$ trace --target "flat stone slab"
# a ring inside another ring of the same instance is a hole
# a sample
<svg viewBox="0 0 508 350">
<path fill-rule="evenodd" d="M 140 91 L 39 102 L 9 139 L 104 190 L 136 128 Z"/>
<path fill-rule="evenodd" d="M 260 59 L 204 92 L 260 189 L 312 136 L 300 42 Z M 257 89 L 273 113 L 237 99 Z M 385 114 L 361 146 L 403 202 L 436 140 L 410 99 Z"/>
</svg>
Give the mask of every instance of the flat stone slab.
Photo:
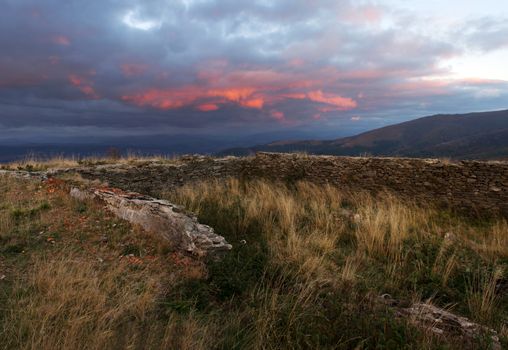
<svg viewBox="0 0 508 350">
<path fill-rule="evenodd" d="M 392 307 L 394 307 L 398 316 L 407 318 L 410 322 L 419 327 L 428 330 L 437 335 L 446 336 L 457 336 L 470 341 L 485 335 L 490 337 L 492 342 L 492 349 L 497 350 L 501 350 L 502 348 L 498 335 L 496 331 L 485 326 L 474 322 L 465 317 L 454 314 L 451 312 L 428 303 L 424 303 L 420 302 L 414 303 L 408 307 L 401 307 L 399 301 L 392 299 L 390 295 L 386 294 L 381 296 L 382 302 Z"/>
<path fill-rule="evenodd" d="M 139 225 L 145 230 L 161 236 L 167 240 L 173 248 L 183 250 L 197 256 L 215 255 L 232 249 L 232 245 L 226 242 L 225 238 L 215 233 L 212 227 L 200 224 L 194 215 L 186 212 L 183 208 L 167 201 L 157 199 L 134 192 L 127 192 L 113 188 L 95 188 L 83 190 L 78 188 L 72 188 L 70 192 L 71 196 L 80 200 L 89 199 L 98 199 L 106 204 L 106 208 L 117 216 L 131 223 Z"/>
</svg>

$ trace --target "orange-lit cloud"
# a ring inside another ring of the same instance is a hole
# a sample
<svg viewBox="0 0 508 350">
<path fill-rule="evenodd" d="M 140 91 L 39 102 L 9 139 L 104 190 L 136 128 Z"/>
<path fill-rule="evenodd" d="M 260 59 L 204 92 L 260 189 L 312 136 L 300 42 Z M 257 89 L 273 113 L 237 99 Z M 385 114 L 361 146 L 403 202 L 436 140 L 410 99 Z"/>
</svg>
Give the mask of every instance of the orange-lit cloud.
<svg viewBox="0 0 508 350">
<path fill-rule="evenodd" d="M 64 46 L 69 46 L 71 43 L 70 39 L 67 37 L 63 35 L 57 35 L 52 38 L 52 42 L 55 44 L 61 45 Z"/>
<path fill-rule="evenodd" d="M 128 94 L 121 97 L 123 101 L 140 106 L 148 106 L 154 108 L 166 110 L 192 107 L 203 112 L 215 111 L 222 105 L 226 104 L 235 105 L 245 108 L 262 110 L 266 108 L 272 108 L 279 103 L 293 99 L 304 99 L 321 104 L 315 109 L 322 113 L 351 110 L 357 107 L 357 102 L 351 98 L 331 93 L 325 93 L 321 90 L 312 90 L 307 92 L 287 93 L 280 92 L 289 88 L 279 86 L 275 83 L 273 88 L 267 82 L 266 87 L 249 87 L 209 88 L 199 85 L 190 85 L 178 88 L 156 89 L 150 89 L 134 94 Z M 269 113 L 273 118 L 278 119 L 284 116 L 282 111 L 275 114 Z"/>
<path fill-rule="evenodd" d="M 185 86 L 168 88 L 154 88 L 132 94 L 126 94 L 121 97 L 123 101 L 140 106 L 147 106 L 159 109 L 176 109 L 186 107 L 191 107 L 204 112 L 216 110 L 223 105 L 234 105 L 249 109 L 268 110 L 279 109 L 278 104 L 288 103 L 292 99 L 303 99 L 320 104 L 314 108 L 322 113 L 337 111 L 346 111 L 357 107 L 357 102 L 351 98 L 328 92 L 323 92 L 322 87 L 329 85 L 338 79 L 340 72 L 336 69 L 327 69 L 318 72 L 315 79 L 308 79 L 306 73 L 295 73 L 279 72 L 269 69 L 257 69 L 253 67 L 238 69 L 231 69 L 227 60 L 209 62 L 209 67 L 203 67 L 198 71 L 197 76 L 199 83 Z M 129 75 L 139 71 L 137 66 L 123 65 L 122 69 L 125 75 Z M 303 63 L 296 61 L 296 65 Z"/>
<path fill-rule="evenodd" d="M 325 94 L 320 90 L 308 92 L 307 96 L 311 101 L 325 103 L 334 106 L 338 110 L 347 110 L 352 109 L 357 107 L 357 103 L 353 99 L 344 97 L 338 95 L 330 94 Z"/>
<path fill-rule="evenodd" d="M 307 99 L 314 102 L 323 103 L 329 105 L 326 107 L 321 107 L 319 110 L 322 112 L 328 112 L 336 110 L 342 111 L 354 109 L 358 105 L 356 101 L 352 99 L 347 97 L 343 97 L 339 95 L 328 93 L 324 93 L 320 90 L 316 90 L 305 93 L 297 93 L 285 94 L 284 97 L 291 99 Z"/>
<path fill-rule="evenodd" d="M 284 94 L 283 97 L 290 99 L 304 99 L 308 96 L 304 93 L 287 93 L 289 94 Z"/>
<path fill-rule="evenodd" d="M 253 94 L 255 90 L 254 88 L 227 88 L 229 89 L 212 90 L 206 93 L 209 94 L 207 95 L 226 98 L 227 100 L 237 102 L 244 100 Z"/>
<path fill-rule="evenodd" d="M 262 109 L 264 105 L 264 100 L 261 98 L 252 98 L 254 99 L 250 99 L 243 101 L 241 101 L 240 104 L 241 106 L 249 108 Z"/>
<path fill-rule="evenodd" d="M 81 78 L 73 74 L 72 73 L 68 78 L 69 82 L 74 86 L 80 86 L 82 83 Z"/>
<path fill-rule="evenodd" d="M 161 89 L 152 89 L 133 95 L 126 95 L 122 96 L 122 100 L 140 106 L 148 106 L 160 109 L 173 109 L 180 108 L 186 105 L 191 105 L 196 99 L 195 95 L 199 92 L 192 89 L 188 88 L 184 88 L 179 90 L 173 89 L 169 89 L 165 90 Z"/>
<path fill-rule="evenodd" d="M 84 78 L 74 74 L 70 74 L 68 77 L 68 82 L 69 80 L 70 84 L 76 87 L 84 94 L 90 98 L 94 99 L 98 99 L 100 97 L 99 96 L 91 84 L 84 79 Z"/>
<path fill-rule="evenodd" d="M 279 121 L 281 121 L 285 120 L 285 114 L 283 112 L 275 110 L 272 110 L 270 113 L 271 117 Z"/>
<path fill-rule="evenodd" d="M 174 109 L 197 104 L 196 109 L 203 111 L 209 111 L 218 109 L 218 104 L 229 102 L 247 108 L 262 109 L 264 105 L 264 99 L 259 96 L 254 96 L 256 89 L 247 87 L 220 89 L 208 89 L 197 86 L 187 86 L 182 88 L 160 89 L 151 89 L 147 91 L 133 95 L 123 95 L 122 100 L 141 106 L 149 106 L 161 109 Z M 207 99 L 207 102 L 199 103 L 199 102 Z"/>
<path fill-rule="evenodd" d="M 94 127 L 105 125 L 120 127 L 119 133 L 133 127 L 174 130 L 191 126 L 202 130 L 235 129 L 245 125 L 244 132 L 269 129 L 273 124 L 288 125 L 295 123 L 303 128 L 354 127 L 378 126 L 385 116 L 389 122 L 433 113 L 505 108 L 508 94 L 508 72 L 503 66 L 508 28 L 506 18 L 498 17 L 499 7 L 479 6 L 488 18 L 471 9 L 471 20 L 441 18 L 443 5 L 413 10 L 391 1 L 341 1 L 319 0 L 282 1 L 271 7 L 266 0 L 257 0 L 244 4 L 238 1 L 222 0 L 185 1 L 184 10 L 180 1 L 129 1 L 128 7 L 123 1 L 74 1 L 72 8 L 62 6 L 60 1 L 11 1 L 2 8 L 2 54 L 0 58 L 0 100 L 10 101 L 0 107 L 1 123 L 42 125 L 63 124 L 83 126 L 85 122 Z M 35 106 L 56 105 L 70 112 L 62 119 L 48 110 L 34 111 Z M 478 77 L 504 79 L 498 81 L 464 80 L 470 74 Z M 85 121 L 81 117 L 81 111 L 88 103 L 93 106 Z M 13 106 L 23 106 L 27 118 L 21 116 L 21 108 Z M 89 101 L 100 97 L 100 103 Z"/>
<path fill-rule="evenodd" d="M 215 111 L 219 109 L 219 106 L 216 104 L 208 103 L 210 104 L 205 104 L 199 105 L 196 107 L 197 109 L 203 112 Z"/>
</svg>

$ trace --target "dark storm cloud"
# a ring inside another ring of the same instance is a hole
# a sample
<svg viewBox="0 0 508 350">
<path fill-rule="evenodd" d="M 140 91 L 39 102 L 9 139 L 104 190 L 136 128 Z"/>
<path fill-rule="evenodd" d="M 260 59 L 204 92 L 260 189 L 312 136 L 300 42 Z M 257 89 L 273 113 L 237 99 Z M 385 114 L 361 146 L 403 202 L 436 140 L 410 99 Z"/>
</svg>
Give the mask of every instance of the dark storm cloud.
<svg viewBox="0 0 508 350">
<path fill-rule="evenodd" d="M 5 130 L 16 128 L 101 128 L 106 129 L 163 128 L 214 130 L 219 127 L 225 130 L 243 125 L 250 129 L 309 126 L 326 128 L 330 126 L 352 127 L 360 123 L 393 121 L 433 112 L 460 112 L 472 108 L 500 108 L 506 99 L 506 82 L 442 79 L 448 72 L 440 63 L 450 57 L 463 54 L 463 43 L 434 38 L 408 25 L 407 16 L 402 21 L 390 8 L 365 2 L 322 0 L 239 1 L 235 0 L 210 1 L 116 0 L 64 1 L 6 0 L 0 14 L 0 126 Z M 486 50 L 503 45 L 504 23 L 477 22 L 463 39 Z"/>
</svg>

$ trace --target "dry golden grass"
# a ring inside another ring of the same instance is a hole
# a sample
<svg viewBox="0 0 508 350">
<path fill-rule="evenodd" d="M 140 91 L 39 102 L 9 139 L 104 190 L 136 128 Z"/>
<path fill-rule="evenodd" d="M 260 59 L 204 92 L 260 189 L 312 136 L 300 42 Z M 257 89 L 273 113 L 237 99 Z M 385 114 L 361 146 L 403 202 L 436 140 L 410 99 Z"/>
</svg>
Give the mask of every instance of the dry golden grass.
<svg viewBox="0 0 508 350">
<path fill-rule="evenodd" d="M 468 234 L 473 238 L 470 243 L 472 247 L 485 257 L 494 259 L 501 258 L 508 258 L 508 222 L 505 220 L 501 220 L 491 226 L 480 236 L 474 232 Z"/>
<path fill-rule="evenodd" d="M 183 204 L 190 210 L 199 215 L 211 200 L 221 207 L 242 209 L 236 232 L 245 233 L 252 222 L 257 222 L 261 227 L 261 231 L 267 233 L 268 248 L 274 262 L 278 262 L 283 266 L 297 266 L 299 274 L 303 276 L 314 276 L 319 279 L 332 279 L 338 271 L 335 265 L 330 263 L 329 256 L 335 251 L 337 242 L 344 230 L 346 223 L 345 218 L 338 215 L 341 201 L 341 193 L 336 188 L 329 186 L 322 187 L 308 183 L 298 183 L 296 193 L 283 186 L 274 186 L 268 183 L 261 181 L 251 183 L 247 186 L 235 179 L 230 179 L 226 188 L 220 182 L 210 183 L 203 183 L 185 187 L 179 190 L 176 196 L 171 195 L 172 199 Z"/>
<path fill-rule="evenodd" d="M 22 169 L 39 170 L 45 170 L 51 168 L 62 168 L 75 167 L 79 165 L 77 157 L 58 156 L 54 156 L 48 159 L 43 159 L 39 158 L 34 155 L 27 155 L 26 157 L 20 160 L 4 164 L 2 166 L 3 169 L 14 170 Z"/>
<path fill-rule="evenodd" d="M 433 213 L 429 208 L 417 208 L 413 203 L 404 203 L 396 197 L 387 193 L 377 198 L 366 195 L 356 198 L 356 204 L 360 218 L 358 227 L 355 233 L 358 240 L 359 247 L 364 250 L 367 254 L 376 254 L 389 255 L 392 259 L 396 260 L 400 258 L 402 242 L 411 234 L 421 234 L 429 230 L 430 217 Z"/>
<path fill-rule="evenodd" d="M 124 155 L 102 156 L 75 157 L 73 156 L 53 156 L 49 158 L 44 158 L 33 155 L 28 155 L 20 160 L 7 163 L 1 165 L 0 169 L 11 170 L 44 171 L 50 169 L 71 168 L 86 165 L 115 164 L 134 164 L 148 162 L 152 162 L 171 163 L 178 162 L 179 158 L 178 156 L 166 155 L 158 155 L 148 156 L 133 152 L 129 152 Z"/>
<path fill-rule="evenodd" d="M 10 338 L 8 343 L 14 347 L 30 349 L 92 349 L 123 348 L 159 348 L 206 349 L 210 331 L 214 325 L 202 323 L 191 315 L 181 317 L 175 314 L 165 321 L 156 320 L 153 315 L 158 295 L 161 276 L 153 273 L 148 275 L 145 269 L 134 270 L 126 263 L 103 267 L 97 260 L 87 259 L 70 252 L 66 254 L 59 253 L 57 257 L 40 257 L 32 261 L 32 265 L 25 278 L 18 280 L 13 287 L 19 295 L 9 306 L 9 310 L 3 323 L 2 333 Z"/>
<path fill-rule="evenodd" d="M 474 275 L 472 281 L 470 281 L 467 290 L 467 301 L 470 312 L 475 315 L 477 319 L 486 322 L 490 321 L 494 315 L 495 309 L 498 303 L 499 298 L 496 292 L 496 286 L 499 280 L 502 279 L 504 272 L 502 268 L 496 266 L 491 273 L 483 273 Z"/>
<path fill-rule="evenodd" d="M 225 185 L 218 182 L 185 186 L 169 197 L 199 214 L 206 210 L 211 202 L 222 208 L 235 207 L 243 210 L 238 231 L 245 232 L 253 220 L 258 220 L 269 248 L 271 262 L 284 269 L 294 269 L 303 282 L 310 286 L 316 286 L 358 283 L 366 265 L 375 263 L 373 259 L 381 259 L 385 265 L 386 289 L 398 289 L 407 284 L 407 270 L 410 266 L 416 274 L 430 274 L 446 289 L 451 278 L 461 280 L 460 274 L 471 269 L 463 261 L 471 248 L 479 254 L 475 259 L 483 259 L 485 265 L 504 257 L 507 251 L 508 226 L 503 219 L 485 227 L 476 227 L 459 220 L 443 219 L 436 210 L 407 201 L 403 202 L 393 195 L 385 193 L 375 197 L 365 194 L 349 194 L 330 186 L 318 186 L 305 182 L 296 183 L 294 189 L 278 184 L 256 181 L 245 184 L 233 179 Z M 495 283 L 502 277 L 497 269 L 494 278 L 476 280 L 466 288 L 464 305 L 475 320 L 490 320 L 496 304 L 494 294 Z M 429 263 L 416 257 L 407 242 L 417 247 L 426 245 L 438 247 L 436 256 Z M 347 253 L 339 251 L 339 241 L 351 234 L 355 248 Z M 353 203 L 349 214 L 343 210 L 343 203 Z M 265 299 L 272 303 L 276 295 Z"/>
<path fill-rule="evenodd" d="M 0 331 L 0 349 L 94 349 L 117 348 L 161 348 L 206 349 L 215 326 L 210 322 L 203 322 L 192 315 L 167 314 L 162 318 L 156 316 L 161 293 L 177 279 L 203 276 L 202 268 L 198 263 L 181 264 L 179 258 L 164 252 L 164 243 L 103 213 L 99 204 L 92 202 L 85 203 L 86 211 L 68 195 L 63 184 L 46 184 L 0 176 L 0 275 L 6 274 L 6 278 L 0 282 Z M 143 254 L 134 257 L 124 256 L 126 247 L 134 245 L 143 247 Z M 100 235 L 107 235 L 108 243 L 101 243 Z M 9 296 L 4 300 L 3 287 Z M 33 211 L 42 205 L 44 209 Z"/>
<path fill-rule="evenodd" d="M 508 315 L 506 296 L 497 292 L 497 285 L 504 277 L 508 224 L 502 221 L 476 226 L 458 218 L 443 216 L 433 209 L 403 201 L 385 192 L 376 197 L 362 193 L 347 193 L 335 187 L 301 182 L 289 185 L 260 181 L 244 182 L 233 179 L 223 182 L 207 182 L 184 186 L 164 196 L 184 206 L 227 237 L 235 248 L 220 262 L 202 262 L 167 250 L 163 241 L 104 213 L 98 203 L 79 203 L 70 198 L 63 183 L 40 183 L 0 177 L 0 269 L 7 267 L 7 288 L 0 283 L 0 303 L 0 338 L 7 339 L 0 348 L 43 349 L 165 348 L 178 349 L 244 348 L 248 349 L 369 348 L 380 345 L 386 348 L 462 348 L 460 341 L 439 338 L 418 332 L 372 300 L 385 292 L 407 302 L 431 299 L 440 306 L 454 305 L 456 311 L 508 334 L 499 320 Z M 100 241 L 105 234 L 107 243 Z"/>
</svg>

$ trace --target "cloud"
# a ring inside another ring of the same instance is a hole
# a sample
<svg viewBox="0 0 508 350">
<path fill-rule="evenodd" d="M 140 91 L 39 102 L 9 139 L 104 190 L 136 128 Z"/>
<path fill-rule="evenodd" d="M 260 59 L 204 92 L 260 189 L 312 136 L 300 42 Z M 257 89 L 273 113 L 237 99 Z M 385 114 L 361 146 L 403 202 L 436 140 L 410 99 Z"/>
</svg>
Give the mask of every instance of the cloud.
<svg viewBox="0 0 508 350">
<path fill-rule="evenodd" d="M 319 102 L 333 106 L 331 110 L 346 110 L 353 109 L 357 107 L 357 102 L 350 98 L 346 98 L 338 95 L 330 94 L 325 94 L 320 90 L 316 91 L 308 92 L 307 97 L 312 101 Z"/>
<path fill-rule="evenodd" d="M 444 65 L 450 58 L 464 55 L 469 49 L 490 51 L 505 47 L 508 31 L 505 19 L 486 17 L 467 21 L 449 28 L 434 28 L 433 23 L 393 8 L 386 1 L 286 0 L 274 1 L 256 0 L 245 2 L 233 0 L 140 1 L 93 0 L 63 5 L 61 1 L 7 0 L 0 15 L 0 125 L 12 127 L 91 127 L 104 126 L 134 130 L 141 127 L 200 128 L 203 132 L 219 127 L 226 131 L 241 125 L 248 130 L 269 129 L 274 126 L 292 126 L 325 130 L 376 126 L 436 112 L 455 112 L 506 107 L 507 83 L 502 81 L 473 81 L 449 78 L 451 70 Z"/>
<path fill-rule="evenodd" d="M 64 46 L 69 46 L 71 43 L 69 38 L 63 35 L 57 35 L 52 38 L 53 43 Z"/>
<path fill-rule="evenodd" d="M 460 26 L 459 30 L 454 32 L 455 36 L 462 38 L 463 42 L 466 47 L 486 52 L 508 48 L 508 23 L 506 18 L 500 18 L 491 16 L 477 19 L 473 19 L 466 22 Z"/>
<path fill-rule="evenodd" d="M 200 105 L 197 106 L 197 109 L 203 112 L 206 112 L 215 111 L 219 109 L 219 107 L 217 104 L 209 103 L 208 104 L 204 104 Z"/>
<path fill-rule="evenodd" d="M 272 110 L 270 113 L 271 116 L 275 119 L 279 121 L 284 121 L 285 119 L 285 114 L 283 112 L 275 110 Z"/>
<path fill-rule="evenodd" d="M 138 10 L 128 10 L 123 19 L 123 23 L 132 28 L 147 31 L 157 28 L 160 28 L 161 24 L 161 21 L 150 19 L 142 19 L 139 15 Z"/>
<path fill-rule="evenodd" d="M 124 76 L 128 77 L 132 77 L 141 75 L 146 72 L 147 68 L 148 70 L 148 65 L 144 64 L 128 63 L 124 63 L 122 64 L 121 65 L 121 70 Z"/>
<path fill-rule="evenodd" d="M 97 93 L 90 82 L 88 82 L 86 78 L 80 77 L 74 74 L 69 74 L 68 79 L 71 85 L 76 87 L 85 95 L 90 98 L 94 99 L 98 99 L 99 97 Z"/>
</svg>

